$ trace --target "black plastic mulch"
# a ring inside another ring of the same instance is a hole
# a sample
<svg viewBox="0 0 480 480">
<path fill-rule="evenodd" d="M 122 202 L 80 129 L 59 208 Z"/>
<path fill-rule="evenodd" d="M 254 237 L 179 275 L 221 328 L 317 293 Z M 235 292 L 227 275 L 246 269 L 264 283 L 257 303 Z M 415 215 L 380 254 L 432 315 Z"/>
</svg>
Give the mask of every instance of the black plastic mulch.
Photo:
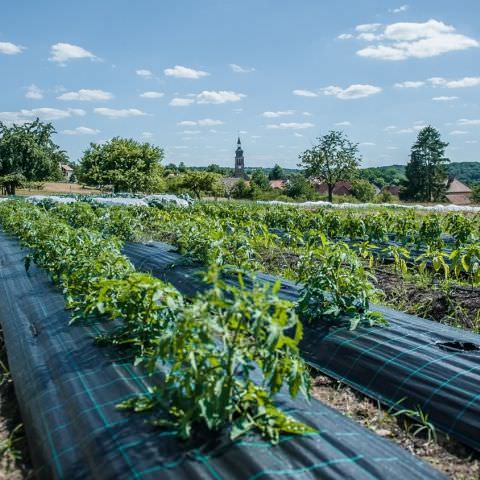
<svg viewBox="0 0 480 480">
<path fill-rule="evenodd" d="M 480 449 L 480 335 L 402 313 L 386 307 L 376 306 L 372 309 L 382 312 L 390 325 L 383 327 L 360 327 L 351 332 L 347 327 L 330 325 L 304 326 L 304 337 L 300 346 L 304 359 L 318 370 L 395 409 L 420 409 L 436 427 L 474 449 Z M 201 265 L 187 265 L 185 260 L 172 246 L 157 242 L 145 244 L 127 244 L 123 250 L 137 269 L 147 271 L 173 284 L 184 294 L 191 295 L 205 288 L 201 278 Z M 282 279 L 280 295 L 294 302 L 298 298 L 301 286 Z M 279 278 L 259 273 L 257 277 L 271 284 Z"/>
</svg>

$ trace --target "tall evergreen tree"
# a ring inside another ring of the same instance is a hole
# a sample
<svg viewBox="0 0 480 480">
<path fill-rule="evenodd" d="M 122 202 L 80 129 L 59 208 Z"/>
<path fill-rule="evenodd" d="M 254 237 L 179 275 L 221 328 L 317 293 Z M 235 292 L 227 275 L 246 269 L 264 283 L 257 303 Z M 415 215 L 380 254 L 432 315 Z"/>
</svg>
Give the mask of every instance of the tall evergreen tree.
<svg viewBox="0 0 480 480">
<path fill-rule="evenodd" d="M 416 141 L 411 150 L 410 162 L 407 164 L 405 173 L 407 178 L 402 195 L 403 198 L 430 202 L 443 200 L 445 194 L 448 175 L 446 166 L 450 160 L 445 157 L 445 150 L 449 143 L 441 141 L 440 131 L 431 126 L 427 126 L 420 131 Z"/>
</svg>

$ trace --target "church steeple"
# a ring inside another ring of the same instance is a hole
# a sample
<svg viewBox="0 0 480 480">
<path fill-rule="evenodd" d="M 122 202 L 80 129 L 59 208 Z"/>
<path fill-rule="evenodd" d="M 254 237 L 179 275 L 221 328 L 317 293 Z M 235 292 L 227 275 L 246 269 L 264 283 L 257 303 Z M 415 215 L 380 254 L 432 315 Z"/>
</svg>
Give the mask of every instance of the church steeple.
<svg viewBox="0 0 480 480">
<path fill-rule="evenodd" d="M 235 155 L 235 169 L 234 176 L 237 177 L 244 178 L 245 176 L 244 167 L 245 169 L 244 163 L 244 159 L 243 150 L 241 146 L 241 141 L 239 136 L 237 142 L 237 147 Z"/>
</svg>

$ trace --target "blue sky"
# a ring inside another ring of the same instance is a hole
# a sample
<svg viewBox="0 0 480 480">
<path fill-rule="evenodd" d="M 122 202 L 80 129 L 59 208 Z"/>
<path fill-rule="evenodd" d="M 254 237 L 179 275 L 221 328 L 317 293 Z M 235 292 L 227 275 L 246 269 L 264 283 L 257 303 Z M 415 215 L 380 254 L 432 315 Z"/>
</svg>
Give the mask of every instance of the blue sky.
<svg viewBox="0 0 480 480">
<path fill-rule="evenodd" d="M 364 167 L 405 163 L 418 130 L 425 124 L 435 125 L 450 144 L 447 152 L 452 161 L 480 161 L 480 1 L 412 0 L 408 3 L 390 0 L 241 0 L 83 0 L 79 2 L 60 0 L 3 2 L 0 21 L 0 120 L 8 123 L 28 121 L 37 116 L 53 122 L 58 132 L 56 141 L 76 161 L 90 142 L 102 142 L 117 135 L 148 141 L 165 148 L 167 162 L 184 162 L 188 165 L 233 165 L 236 136 L 240 131 L 248 166 L 297 166 L 299 153 L 310 146 L 316 137 L 332 129 L 342 129 L 360 146 Z"/>
</svg>

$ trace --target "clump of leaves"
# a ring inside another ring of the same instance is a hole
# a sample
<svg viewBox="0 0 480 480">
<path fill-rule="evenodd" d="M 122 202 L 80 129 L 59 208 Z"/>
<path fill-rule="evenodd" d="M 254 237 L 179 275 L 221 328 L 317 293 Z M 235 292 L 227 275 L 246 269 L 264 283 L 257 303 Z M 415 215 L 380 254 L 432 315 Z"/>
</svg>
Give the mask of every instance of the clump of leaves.
<svg viewBox="0 0 480 480">
<path fill-rule="evenodd" d="M 350 249 L 347 244 L 341 242 L 335 243 L 328 242 L 325 236 L 321 236 L 321 246 L 310 250 L 302 261 L 300 276 L 303 286 L 297 308 L 300 317 L 308 321 L 329 320 L 337 321 L 348 320 L 350 324 L 350 329 L 354 329 L 362 322 L 366 322 L 370 325 L 385 323 L 383 317 L 380 313 L 370 311 L 370 300 L 377 292 L 371 281 L 375 277 L 365 269 L 361 260 Z"/>
<path fill-rule="evenodd" d="M 242 274 L 238 274 L 239 287 L 228 285 L 220 279 L 219 270 L 213 267 L 206 277 L 212 288 L 196 298 L 176 317 L 176 321 L 158 337 L 158 355 L 168 366 L 165 384 L 157 387 L 150 395 L 131 399 L 123 403 L 121 407 L 142 410 L 161 404 L 168 412 L 170 417 L 158 419 L 156 423 L 176 428 L 182 438 L 188 438 L 195 426 L 217 431 L 231 424 L 230 436 L 233 440 L 254 428 L 273 443 L 278 443 L 280 433 L 310 433 L 312 429 L 289 416 L 275 406 L 272 396 L 285 386 L 293 397 L 300 393 L 309 396 L 310 376 L 304 363 L 299 356 L 297 347 L 302 335 L 302 327 L 291 303 L 278 297 L 279 284 L 272 287 L 253 282 L 253 288 L 245 288 Z M 293 337 L 286 335 L 286 330 L 294 330 Z"/>
</svg>

